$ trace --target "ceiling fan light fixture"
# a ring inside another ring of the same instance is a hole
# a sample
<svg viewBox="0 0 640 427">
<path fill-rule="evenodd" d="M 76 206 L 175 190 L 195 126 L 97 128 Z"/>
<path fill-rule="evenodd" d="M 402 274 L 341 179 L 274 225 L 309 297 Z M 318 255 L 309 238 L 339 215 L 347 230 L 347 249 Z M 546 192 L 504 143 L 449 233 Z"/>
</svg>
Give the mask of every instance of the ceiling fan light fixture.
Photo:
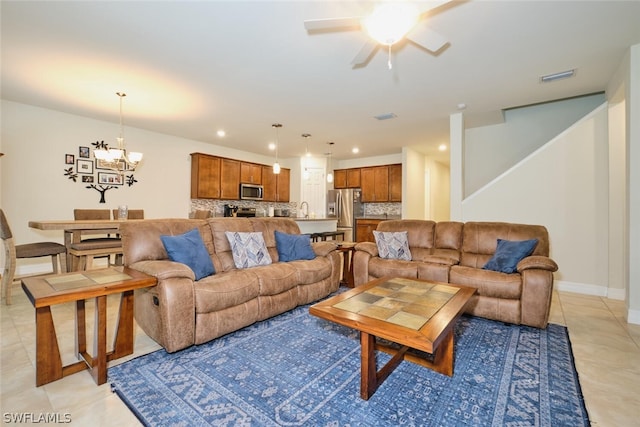
<svg viewBox="0 0 640 427">
<path fill-rule="evenodd" d="M 363 25 L 369 35 L 375 40 L 382 44 L 390 46 L 402 39 L 416 24 L 420 15 L 418 10 L 414 4 L 406 2 L 388 2 L 376 6 L 372 13 L 363 20 Z"/>
</svg>

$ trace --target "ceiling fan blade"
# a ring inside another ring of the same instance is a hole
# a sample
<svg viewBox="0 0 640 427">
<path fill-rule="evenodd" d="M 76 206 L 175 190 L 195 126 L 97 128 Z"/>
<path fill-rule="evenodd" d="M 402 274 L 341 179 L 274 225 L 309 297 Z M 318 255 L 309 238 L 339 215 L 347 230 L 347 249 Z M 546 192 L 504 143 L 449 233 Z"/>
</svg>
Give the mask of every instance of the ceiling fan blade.
<svg viewBox="0 0 640 427">
<path fill-rule="evenodd" d="M 424 1 L 416 2 L 420 15 L 424 14 L 440 7 L 446 4 L 451 2 L 453 0 L 439 0 L 437 1 Z"/>
<path fill-rule="evenodd" d="M 351 62 L 352 66 L 357 67 L 355 66 L 365 65 L 369 60 L 380 44 L 372 40 L 367 40 L 359 52 L 354 58 Z"/>
<path fill-rule="evenodd" d="M 360 29 L 360 17 L 347 17 L 345 18 L 339 18 L 317 19 L 304 21 L 304 24 L 307 31 L 339 30 Z"/>
<path fill-rule="evenodd" d="M 406 37 L 409 40 L 431 52 L 435 53 L 444 47 L 449 42 L 446 38 L 440 34 L 428 28 L 427 23 L 421 23 L 414 28 Z"/>
</svg>

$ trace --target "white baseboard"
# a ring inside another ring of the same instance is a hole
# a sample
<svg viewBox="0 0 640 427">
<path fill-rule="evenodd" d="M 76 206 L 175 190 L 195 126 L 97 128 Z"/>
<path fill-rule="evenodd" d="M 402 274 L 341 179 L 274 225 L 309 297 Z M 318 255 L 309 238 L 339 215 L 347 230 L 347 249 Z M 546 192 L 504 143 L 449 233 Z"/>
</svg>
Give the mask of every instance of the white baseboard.
<svg viewBox="0 0 640 427">
<path fill-rule="evenodd" d="M 626 300 L 626 293 L 624 289 L 609 288 L 605 286 L 562 281 L 557 281 L 556 279 L 555 284 L 556 290 L 581 294 L 604 297 L 617 300 Z"/>
<path fill-rule="evenodd" d="M 640 310 L 633 310 L 629 309 L 627 315 L 627 321 L 629 324 L 633 324 L 640 325 Z"/>
<path fill-rule="evenodd" d="M 556 290 L 560 291 L 577 293 L 587 295 L 598 296 L 603 297 L 607 297 L 607 287 L 605 286 L 586 284 L 566 281 L 562 281 L 556 280 L 554 283 Z"/>
</svg>

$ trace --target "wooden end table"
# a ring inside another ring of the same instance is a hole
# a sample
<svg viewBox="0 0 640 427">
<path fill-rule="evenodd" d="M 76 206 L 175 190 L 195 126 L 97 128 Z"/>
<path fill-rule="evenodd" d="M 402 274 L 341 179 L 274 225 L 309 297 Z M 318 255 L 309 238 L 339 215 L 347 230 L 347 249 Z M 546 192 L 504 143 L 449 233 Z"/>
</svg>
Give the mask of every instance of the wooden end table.
<svg viewBox="0 0 640 427">
<path fill-rule="evenodd" d="M 343 257 L 343 268 L 342 277 L 340 283 L 347 287 L 354 288 L 354 278 L 352 261 L 353 255 L 355 251 L 356 242 L 340 242 L 337 246 L 337 251 L 341 253 Z"/>
<path fill-rule="evenodd" d="M 361 357 L 361 398 L 367 400 L 373 395 L 379 386 L 392 372 L 405 359 L 449 376 L 453 376 L 454 350 L 454 329 L 456 321 L 462 314 L 465 306 L 476 291 L 474 288 L 416 279 L 396 278 L 380 278 L 320 302 L 310 307 L 310 314 L 360 331 Z M 393 355 L 391 359 L 378 372 L 376 364 L 376 349 Z M 429 353 L 433 358 L 426 358 L 418 352 Z M 376 336 L 388 342 L 376 341 Z"/>
<path fill-rule="evenodd" d="M 107 362 L 133 353 L 134 335 L 133 310 L 134 304 L 134 290 L 153 286 L 157 283 L 156 278 L 126 267 L 117 267 L 53 275 L 22 278 L 22 287 L 36 310 L 36 386 L 40 386 L 89 368 L 95 381 L 99 386 L 107 381 Z M 76 301 L 76 353 L 80 361 L 63 367 L 50 306 L 71 301 Z M 118 319 L 112 352 L 106 351 L 107 295 L 121 293 Z M 95 323 L 92 356 L 87 352 L 86 335 L 85 300 L 95 298 Z"/>
</svg>

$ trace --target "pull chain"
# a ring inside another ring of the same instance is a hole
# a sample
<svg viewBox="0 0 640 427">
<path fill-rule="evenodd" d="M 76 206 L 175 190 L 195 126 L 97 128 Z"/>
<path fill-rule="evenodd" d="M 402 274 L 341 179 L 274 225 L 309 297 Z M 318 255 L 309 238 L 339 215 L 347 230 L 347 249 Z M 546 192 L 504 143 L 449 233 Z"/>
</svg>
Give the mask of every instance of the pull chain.
<svg viewBox="0 0 640 427">
<path fill-rule="evenodd" d="M 391 44 L 389 44 L 388 47 L 388 69 L 390 70 L 392 69 L 391 54 Z"/>
</svg>

